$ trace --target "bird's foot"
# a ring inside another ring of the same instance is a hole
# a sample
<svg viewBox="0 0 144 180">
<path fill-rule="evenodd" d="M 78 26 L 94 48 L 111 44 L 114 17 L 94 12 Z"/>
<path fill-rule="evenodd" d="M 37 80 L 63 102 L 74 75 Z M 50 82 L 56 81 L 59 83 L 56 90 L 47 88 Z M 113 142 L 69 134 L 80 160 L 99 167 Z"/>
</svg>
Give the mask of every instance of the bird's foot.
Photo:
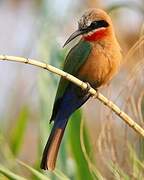
<svg viewBox="0 0 144 180">
<path fill-rule="evenodd" d="M 89 95 L 90 95 L 89 90 L 91 89 L 91 85 L 87 82 L 84 82 L 87 84 L 87 88 L 83 90 L 82 91 L 82 96 Z"/>
<path fill-rule="evenodd" d="M 86 81 L 87 87 L 85 90 L 86 93 L 89 93 L 90 88 L 91 90 L 91 85 L 87 82 Z"/>
</svg>

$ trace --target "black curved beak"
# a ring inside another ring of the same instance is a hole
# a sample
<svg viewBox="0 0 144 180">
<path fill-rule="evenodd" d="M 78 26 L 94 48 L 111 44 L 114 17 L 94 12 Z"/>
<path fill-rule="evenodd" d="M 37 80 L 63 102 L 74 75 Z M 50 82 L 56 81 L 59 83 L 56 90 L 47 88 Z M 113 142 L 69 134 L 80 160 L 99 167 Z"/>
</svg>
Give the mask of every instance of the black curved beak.
<svg viewBox="0 0 144 180">
<path fill-rule="evenodd" d="M 64 47 L 70 42 L 77 37 L 83 34 L 84 32 L 82 30 L 78 30 L 74 32 L 68 39 L 64 44 L 63 47 Z"/>
</svg>

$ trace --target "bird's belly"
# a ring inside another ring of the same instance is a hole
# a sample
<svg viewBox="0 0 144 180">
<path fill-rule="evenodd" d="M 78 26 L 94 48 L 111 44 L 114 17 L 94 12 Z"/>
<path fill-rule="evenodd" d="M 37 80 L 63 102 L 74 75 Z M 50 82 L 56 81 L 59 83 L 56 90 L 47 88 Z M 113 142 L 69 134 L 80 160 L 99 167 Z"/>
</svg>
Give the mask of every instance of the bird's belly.
<svg viewBox="0 0 144 180">
<path fill-rule="evenodd" d="M 95 88 L 97 88 L 103 85 L 104 85 L 109 82 L 117 71 L 120 63 L 119 62 L 116 58 L 117 57 L 108 56 L 103 53 L 100 53 L 96 51 L 92 51 L 92 52 L 89 56 L 88 60 L 85 63 L 80 69 L 78 75 L 78 77 L 82 80 L 86 82 L 88 82 Z"/>
</svg>

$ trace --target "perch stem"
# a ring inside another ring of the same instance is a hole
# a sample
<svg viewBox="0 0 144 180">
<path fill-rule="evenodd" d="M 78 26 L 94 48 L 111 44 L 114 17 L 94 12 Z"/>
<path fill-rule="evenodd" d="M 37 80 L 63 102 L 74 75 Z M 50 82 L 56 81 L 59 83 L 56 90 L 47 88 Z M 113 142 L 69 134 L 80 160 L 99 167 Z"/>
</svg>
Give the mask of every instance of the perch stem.
<svg viewBox="0 0 144 180">
<path fill-rule="evenodd" d="M 0 55 L 0 60 L 3 61 L 8 61 L 19 62 L 32 65 L 35 66 L 45 69 L 53 73 L 63 77 L 64 78 L 72 82 L 77 85 L 83 89 L 87 89 L 87 83 L 85 83 L 77 78 L 73 76 L 68 73 L 61 70 L 55 67 L 45 63 L 28 58 L 19 57 L 3 55 Z M 117 106 L 111 101 L 109 100 L 104 96 L 91 87 L 89 90 L 89 94 L 90 92 L 93 96 L 95 98 L 102 102 L 104 105 L 108 107 L 124 121 L 133 129 L 140 135 L 143 137 L 144 137 L 144 129 L 141 127 L 131 118 Z"/>
</svg>

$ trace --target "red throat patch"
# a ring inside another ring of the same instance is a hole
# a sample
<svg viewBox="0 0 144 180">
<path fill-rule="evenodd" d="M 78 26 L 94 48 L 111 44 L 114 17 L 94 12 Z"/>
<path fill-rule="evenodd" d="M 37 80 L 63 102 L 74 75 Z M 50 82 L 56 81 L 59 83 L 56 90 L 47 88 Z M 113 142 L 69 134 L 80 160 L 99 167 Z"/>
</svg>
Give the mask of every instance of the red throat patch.
<svg viewBox="0 0 144 180">
<path fill-rule="evenodd" d="M 98 31 L 94 32 L 90 35 L 86 35 L 84 36 L 84 40 L 89 41 L 94 41 L 99 40 L 105 37 L 106 35 L 107 37 L 107 32 L 108 34 L 107 29 L 99 29 Z"/>
</svg>

